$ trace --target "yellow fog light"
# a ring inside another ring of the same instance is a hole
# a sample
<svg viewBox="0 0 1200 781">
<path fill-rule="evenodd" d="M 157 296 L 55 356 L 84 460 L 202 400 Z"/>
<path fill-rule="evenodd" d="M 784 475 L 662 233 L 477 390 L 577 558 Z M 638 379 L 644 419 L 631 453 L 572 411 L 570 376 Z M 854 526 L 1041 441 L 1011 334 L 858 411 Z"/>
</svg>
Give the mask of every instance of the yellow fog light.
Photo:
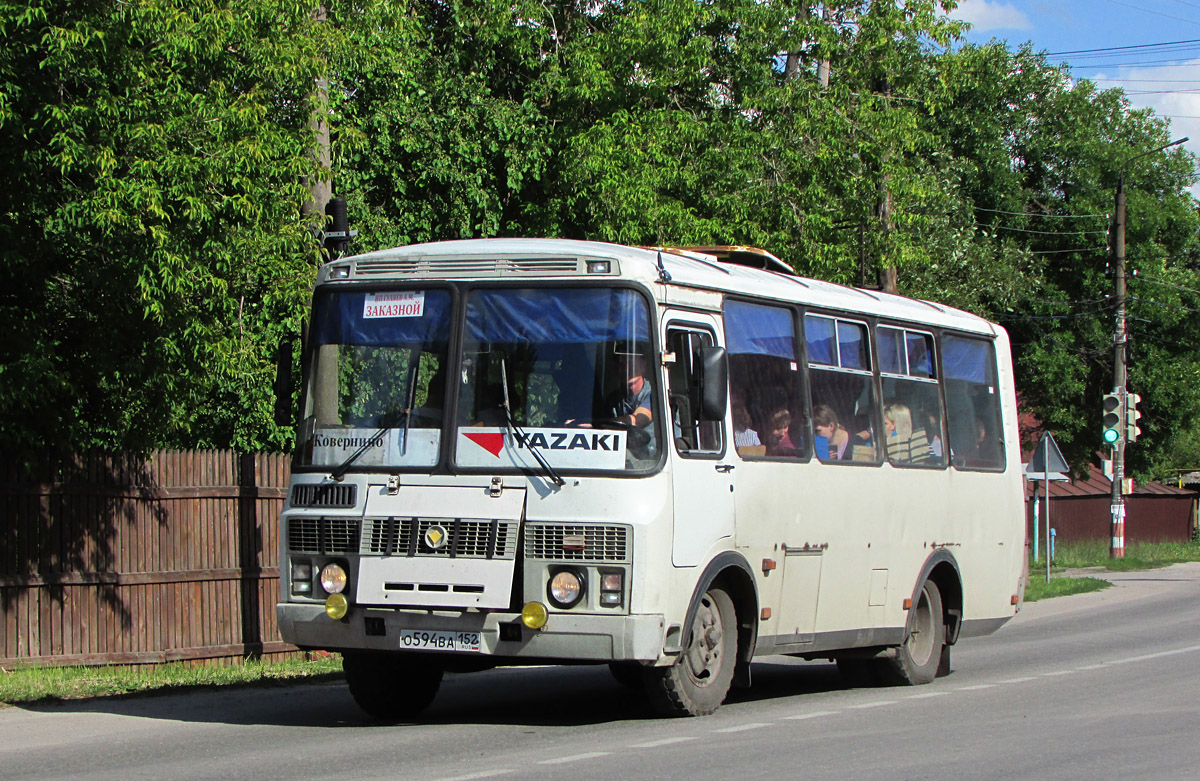
<svg viewBox="0 0 1200 781">
<path fill-rule="evenodd" d="M 342 593 L 336 593 L 330 595 L 325 602 L 325 612 L 331 619 L 338 620 L 342 619 L 347 614 L 349 604 L 347 599 Z"/>
<path fill-rule="evenodd" d="M 546 606 L 539 602 L 532 601 L 525 604 L 522 609 L 521 617 L 524 625 L 531 629 L 540 629 L 547 623 L 548 613 Z"/>
</svg>

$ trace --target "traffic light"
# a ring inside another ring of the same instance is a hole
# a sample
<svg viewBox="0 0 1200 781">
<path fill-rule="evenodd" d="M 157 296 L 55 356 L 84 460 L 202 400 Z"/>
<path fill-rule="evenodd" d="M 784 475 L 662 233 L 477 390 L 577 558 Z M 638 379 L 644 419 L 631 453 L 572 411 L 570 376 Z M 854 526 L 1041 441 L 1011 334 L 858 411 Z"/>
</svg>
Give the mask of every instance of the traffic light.
<svg viewBox="0 0 1200 781">
<path fill-rule="evenodd" d="M 1137 425 L 1137 421 L 1141 417 L 1141 413 L 1135 408 L 1140 399 L 1140 395 L 1133 393 L 1126 393 L 1124 401 L 1125 437 L 1127 442 L 1134 442 L 1140 434 L 1140 429 Z"/>
<path fill-rule="evenodd" d="M 1104 394 L 1103 401 L 1102 435 L 1105 443 L 1115 447 L 1122 438 L 1124 433 L 1123 429 L 1125 422 L 1124 407 L 1122 394 L 1116 393 Z"/>
</svg>

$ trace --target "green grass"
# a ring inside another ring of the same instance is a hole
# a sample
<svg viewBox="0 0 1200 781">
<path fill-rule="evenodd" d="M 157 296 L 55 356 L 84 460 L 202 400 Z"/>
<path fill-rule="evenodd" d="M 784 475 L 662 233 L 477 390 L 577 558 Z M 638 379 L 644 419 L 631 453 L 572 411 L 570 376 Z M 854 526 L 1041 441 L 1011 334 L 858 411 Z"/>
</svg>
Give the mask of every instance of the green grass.
<svg viewBox="0 0 1200 781">
<path fill-rule="evenodd" d="M 177 692 L 186 689 L 223 686 L 273 685 L 307 679 L 315 680 L 336 678 L 341 676 L 341 659 L 336 654 L 311 660 L 251 661 L 226 666 L 208 665 L 199 666 L 174 663 L 133 667 L 29 667 L 10 670 L 0 668 L 0 704 L 24 704 L 143 693 Z"/>
<path fill-rule="evenodd" d="M 1078 594 L 1101 590 L 1110 587 L 1111 583 L 1102 579 L 1087 577 L 1052 577 L 1050 581 L 1046 581 L 1044 575 L 1031 574 L 1025 593 L 1025 602 L 1033 602 L 1048 598 Z"/>
<path fill-rule="evenodd" d="M 1089 577 L 1069 577 L 1061 573 L 1067 570 L 1097 568 L 1113 571 L 1134 571 L 1158 568 L 1184 562 L 1200 561 L 1200 542 L 1154 543 L 1137 543 L 1126 546 L 1124 558 L 1111 559 L 1107 540 L 1093 540 L 1076 543 L 1056 545 L 1050 581 L 1045 579 L 1045 560 L 1030 562 L 1030 581 L 1026 590 L 1025 601 L 1031 602 L 1043 599 L 1100 590 L 1112 585 L 1105 580 Z"/>
<path fill-rule="evenodd" d="M 1150 543 L 1136 543 L 1126 546 L 1124 558 L 1111 559 L 1108 542 L 1104 540 L 1093 540 L 1076 543 L 1056 545 L 1052 570 L 1101 567 L 1114 571 L 1130 571 L 1152 569 L 1178 563 L 1200 561 L 1200 542 Z M 1045 559 L 1039 562 L 1030 562 L 1031 573 L 1045 570 Z"/>
</svg>

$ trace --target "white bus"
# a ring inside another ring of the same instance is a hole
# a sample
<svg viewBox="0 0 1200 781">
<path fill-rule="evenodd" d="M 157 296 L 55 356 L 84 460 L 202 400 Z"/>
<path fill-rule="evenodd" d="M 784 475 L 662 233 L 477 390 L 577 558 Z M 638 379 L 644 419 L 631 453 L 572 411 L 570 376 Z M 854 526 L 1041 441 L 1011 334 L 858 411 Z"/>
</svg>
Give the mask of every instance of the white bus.
<svg viewBox="0 0 1200 781">
<path fill-rule="evenodd" d="M 960 638 L 992 632 L 1015 614 L 1023 597 L 1025 556 L 1020 460 L 1010 348 L 1004 330 L 980 318 L 942 305 L 802 278 L 765 252 L 739 248 L 639 248 L 570 240 L 494 239 L 421 244 L 349 257 L 324 265 L 318 277 L 304 358 L 302 409 L 289 497 L 282 514 L 279 627 L 286 642 L 342 653 L 348 687 L 361 708 L 381 720 L 412 718 L 433 700 L 444 672 L 523 664 L 607 663 L 621 682 L 639 685 L 666 714 L 708 714 L 723 702 L 731 685 L 749 685 L 751 659 L 774 654 L 833 660 L 851 681 L 926 683 L 949 669 L 949 647 Z"/>
</svg>

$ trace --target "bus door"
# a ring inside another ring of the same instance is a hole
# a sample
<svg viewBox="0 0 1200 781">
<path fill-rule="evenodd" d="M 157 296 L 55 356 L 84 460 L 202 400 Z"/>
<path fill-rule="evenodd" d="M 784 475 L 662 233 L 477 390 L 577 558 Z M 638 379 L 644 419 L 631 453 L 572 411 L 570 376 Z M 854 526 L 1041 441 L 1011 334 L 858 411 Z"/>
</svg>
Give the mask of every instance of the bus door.
<svg viewBox="0 0 1200 781">
<path fill-rule="evenodd" d="M 733 463 L 727 458 L 723 421 L 700 421 L 700 348 L 720 345 L 720 329 L 712 317 L 681 313 L 678 319 L 666 319 L 664 343 L 668 359 L 667 370 L 669 457 L 672 475 L 674 519 L 672 561 L 675 566 L 697 566 L 704 563 L 713 545 L 722 538 L 731 538 L 734 533 Z"/>
</svg>

